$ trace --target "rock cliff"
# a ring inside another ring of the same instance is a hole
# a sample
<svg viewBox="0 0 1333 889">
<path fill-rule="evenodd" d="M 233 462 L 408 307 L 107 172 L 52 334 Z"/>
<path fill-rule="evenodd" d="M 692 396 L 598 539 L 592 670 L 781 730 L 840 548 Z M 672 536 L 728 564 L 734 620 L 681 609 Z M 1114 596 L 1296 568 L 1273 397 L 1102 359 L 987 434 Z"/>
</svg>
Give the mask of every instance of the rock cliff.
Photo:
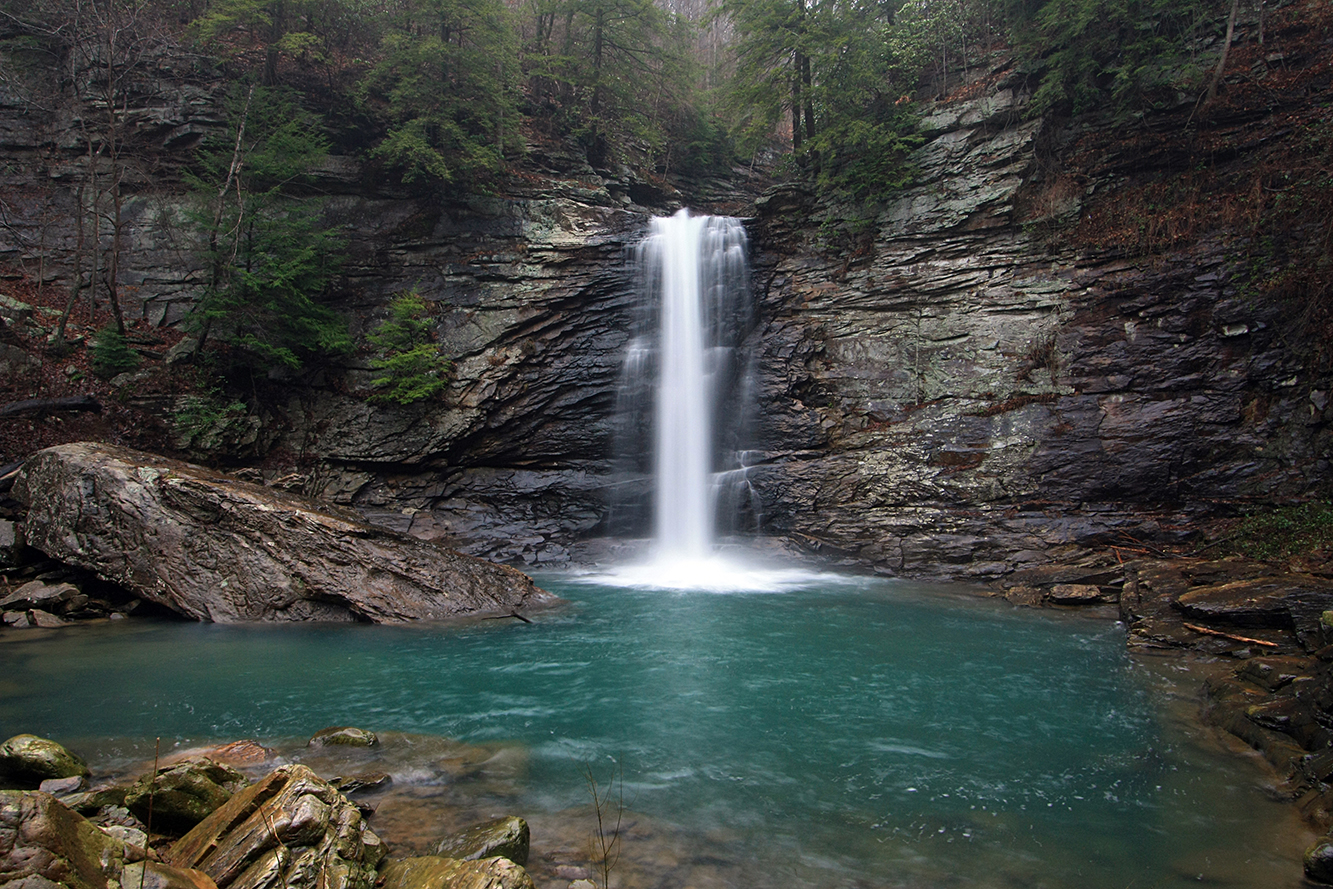
<svg viewBox="0 0 1333 889">
<path fill-rule="evenodd" d="M 974 98 L 938 105 L 924 122 L 918 183 L 869 217 L 788 188 L 771 191 L 750 211 L 757 311 L 747 347 L 756 358 L 757 418 L 743 444 L 751 453 L 752 525 L 877 572 L 989 577 L 1050 558 L 1066 545 L 1174 541 L 1198 518 L 1311 494 L 1328 478 L 1330 382 L 1303 356 L 1284 308 L 1256 300 L 1242 281 L 1242 258 L 1226 238 L 1145 255 L 1078 244 L 1067 233 L 1089 205 L 1114 198 L 1137 165 L 1170 162 L 1109 151 L 1095 163 L 1073 164 L 1087 127 L 1029 118 L 1023 78 L 1001 74 L 977 85 Z M 295 467 L 285 484 L 354 508 L 374 522 L 488 557 L 531 565 L 564 562 L 580 539 L 608 534 L 608 490 L 615 486 L 613 417 L 623 357 L 637 309 L 628 253 L 650 216 L 678 203 L 620 171 L 594 171 L 582 160 L 536 154 L 504 195 L 457 202 L 373 184 L 349 157 L 332 163 L 319 183 L 330 216 L 350 239 L 336 298 L 361 336 L 379 321 L 389 296 L 416 287 L 432 304 L 439 339 L 456 366 L 443 400 L 398 408 L 367 404 L 368 362 L 356 358 L 341 379 L 281 380 L 225 459 Z M 138 138 L 164 175 L 130 184 L 125 274 L 134 289 L 131 313 L 165 325 L 179 320 L 194 295 L 188 250 L 170 224 L 181 204 L 171 178 L 200 134 L 218 125 L 216 77 L 191 70 L 186 94 L 175 90 L 173 65 L 163 62 L 141 89 Z M 12 90 L 0 98 L 5 188 L 26 190 L 28 212 L 0 231 L 0 260 L 59 283 L 70 272 L 58 258 L 75 236 L 65 216 L 77 146 L 57 117 L 43 117 Z M 130 394 L 129 403 L 167 415 L 174 403 Z M 1144 128 L 1188 124 L 1188 107 Z M 1298 97 L 1307 104 L 1328 93 L 1326 83 Z"/>
</svg>

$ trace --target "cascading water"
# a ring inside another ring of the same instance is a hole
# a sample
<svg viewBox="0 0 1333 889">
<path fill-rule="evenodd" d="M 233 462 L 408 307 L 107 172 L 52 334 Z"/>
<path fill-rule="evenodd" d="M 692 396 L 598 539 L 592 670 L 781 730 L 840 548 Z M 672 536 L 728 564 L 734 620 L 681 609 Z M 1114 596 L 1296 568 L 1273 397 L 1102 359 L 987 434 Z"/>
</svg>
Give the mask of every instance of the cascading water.
<svg viewBox="0 0 1333 889">
<path fill-rule="evenodd" d="M 711 216 L 693 217 L 685 210 L 672 217 L 653 220 L 652 233 L 642 246 L 644 268 L 659 307 L 659 357 L 655 399 L 655 538 L 659 557 L 701 559 L 711 554 L 714 525 L 714 411 L 730 374 L 726 327 L 730 309 L 748 298 L 745 230 L 738 220 Z"/>
<path fill-rule="evenodd" d="M 654 553 L 651 583 L 672 586 L 713 585 L 722 566 L 713 556 L 717 526 L 734 527 L 734 514 L 759 515 L 749 467 L 754 455 L 742 449 L 751 390 L 746 342 L 754 327 L 745 230 L 739 219 L 693 215 L 684 209 L 673 216 L 655 219 L 636 256 L 642 287 L 641 317 L 627 354 L 621 400 L 621 448 L 627 461 L 625 489 L 638 493 L 634 480 L 649 479 Z M 635 513 L 632 496 L 626 509 L 626 516 Z M 719 503 L 731 513 L 718 519 Z"/>
</svg>

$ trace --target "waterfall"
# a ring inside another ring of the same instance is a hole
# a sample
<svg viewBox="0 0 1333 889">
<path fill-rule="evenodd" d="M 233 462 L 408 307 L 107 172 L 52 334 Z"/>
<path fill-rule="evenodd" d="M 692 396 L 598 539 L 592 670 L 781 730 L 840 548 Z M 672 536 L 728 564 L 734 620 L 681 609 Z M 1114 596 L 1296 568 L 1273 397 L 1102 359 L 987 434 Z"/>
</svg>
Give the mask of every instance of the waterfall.
<svg viewBox="0 0 1333 889">
<path fill-rule="evenodd" d="M 757 479 L 770 457 L 751 443 L 757 384 L 752 365 L 760 337 L 749 277 L 746 230 L 738 219 L 695 215 L 683 210 L 671 217 L 655 219 L 635 255 L 640 299 L 624 362 L 617 415 L 618 475 L 609 525 L 619 535 L 642 533 L 651 523 L 654 545 L 650 561 L 617 565 L 583 576 L 584 581 L 626 587 L 726 593 L 778 591 L 811 583 L 844 583 L 845 579 L 788 567 L 726 534 L 763 531 Z M 715 553 L 719 538 L 729 544 L 725 555 Z"/>
<path fill-rule="evenodd" d="M 651 451 L 651 461 L 640 458 L 638 464 L 652 471 L 653 532 L 659 560 L 704 560 L 714 546 L 719 483 L 735 483 L 739 465 L 738 430 L 746 411 L 739 401 L 747 366 L 740 343 L 749 330 L 752 315 L 745 230 L 739 219 L 692 215 L 684 209 L 671 217 L 654 219 L 637 257 L 642 290 L 642 329 L 631 343 L 626 362 L 626 381 L 622 393 L 623 424 L 631 431 L 629 447 Z M 641 416 L 651 403 L 651 420 Z"/>
</svg>

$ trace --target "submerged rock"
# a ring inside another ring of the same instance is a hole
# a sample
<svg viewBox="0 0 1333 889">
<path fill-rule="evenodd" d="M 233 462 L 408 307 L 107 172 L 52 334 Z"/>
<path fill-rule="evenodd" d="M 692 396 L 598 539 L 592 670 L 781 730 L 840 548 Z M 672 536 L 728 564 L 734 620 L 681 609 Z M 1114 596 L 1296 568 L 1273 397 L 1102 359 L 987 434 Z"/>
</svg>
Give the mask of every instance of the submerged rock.
<svg viewBox="0 0 1333 889">
<path fill-rule="evenodd" d="M 371 889 L 376 879 L 376 868 L 387 852 L 377 835 L 367 827 L 358 808 L 332 786 L 303 765 L 283 766 L 231 798 L 174 845 L 166 859 L 169 865 L 202 870 L 223 889 L 233 885 L 254 889 L 317 889 Z"/>
<path fill-rule="evenodd" d="M 441 856 L 465 860 L 475 860 L 500 856 L 521 865 L 527 865 L 530 843 L 530 833 L 528 824 L 523 818 L 515 816 L 504 816 L 478 824 L 445 839 L 438 846 L 436 852 Z"/>
<path fill-rule="evenodd" d="M 15 495 L 29 507 L 26 529 L 30 545 L 54 557 L 85 568 L 191 618 L 208 621 L 363 620 L 377 623 L 449 618 L 478 613 L 505 613 L 559 602 L 518 571 L 463 555 L 441 546 L 365 524 L 352 513 L 291 494 L 230 479 L 200 467 L 108 445 L 79 443 L 45 449 L 27 461 L 15 486 Z"/>
<path fill-rule="evenodd" d="M 362 747 L 372 747 L 378 745 L 378 737 L 371 731 L 354 727 L 328 727 L 317 732 L 309 741 L 307 746 L 314 747 L 337 746 Z"/>
<path fill-rule="evenodd" d="M 0 745 L 0 773 L 16 781 L 31 785 L 34 789 L 47 779 L 58 779 L 89 775 L 89 769 L 81 758 L 56 742 L 28 734 L 21 734 L 10 738 Z"/>
</svg>

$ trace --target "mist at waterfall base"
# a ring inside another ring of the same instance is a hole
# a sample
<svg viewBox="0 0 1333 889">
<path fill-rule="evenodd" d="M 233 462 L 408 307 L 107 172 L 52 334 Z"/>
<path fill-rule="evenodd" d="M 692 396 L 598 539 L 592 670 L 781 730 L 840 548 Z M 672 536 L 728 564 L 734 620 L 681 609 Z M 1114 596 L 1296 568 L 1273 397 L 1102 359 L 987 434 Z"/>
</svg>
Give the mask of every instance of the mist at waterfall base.
<svg viewBox="0 0 1333 889">
<path fill-rule="evenodd" d="M 363 799 L 378 810 L 369 823 L 396 843 L 395 855 L 423 854 L 458 822 L 516 812 L 532 823 L 532 868 L 540 886 L 562 887 L 547 854 L 579 857 L 594 827 L 583 770 L 590 766 L 604 785 L 623 774 L 626 833 L 613 886 L 857 887 L 1185 887 L 1203 879 L 1214 885 L 1271 889 L 1300 885 L 1300 851 L 1309 839 L 1289 806 L 1266 797 L 1259 767 L 1196 726 L 1198 676 L 1176 675 L 1177 660 L 1136 659 L 1125 650 L 1123 629 L 1108 620 L 1033 610 L 910 583 L 868 579 L 756 595 L 609 587 L 538 574 L 540 583 L 573 603 L 527 624 L 492 621 L 465 626 L 221 625 L 131 620 L 60 631 L 9 632 L 0 637 L 0 728 L 56 738 L 89 758 L 95 773 L 150 765 L 157 736 L 165 753 L 252 737 L 329 775 L 387 771 L 393 786 Z M 340 751 L 348 760 L 320 767 L 304 740 L 327 725 L 362 725 L 385 737 L 379 749 Z M 469 769 L 457 769 L 427 736 L 452 738 L 485 751 Z"/>
<path fill-rule="evenodd" d="M 626 479 L 614 489 L 632 493 L 612 506 L 613 524 L 649 525 L 652 537 L 650 557 L 640 562 L 608 566 L 592 576 L 602 584 L 664 589 L 777 590 L 809 583 L 814 575 L 800 569 L 780 567 L 732 552 L 725 556 L 717 550 L 716 529 L 761 531 L 762 505 L 750 482 L 751 456 L 745 441 L 754 409 L 752 356 L 755 320 L 749 276 L 746 231 L 738 218 L 693 215 L 684 209 L 673 216 L 654 219 L 635 256 L 640 282 L 640 312 L 626 357 L 618 409 L 620 472 Z"/>
</svg>

